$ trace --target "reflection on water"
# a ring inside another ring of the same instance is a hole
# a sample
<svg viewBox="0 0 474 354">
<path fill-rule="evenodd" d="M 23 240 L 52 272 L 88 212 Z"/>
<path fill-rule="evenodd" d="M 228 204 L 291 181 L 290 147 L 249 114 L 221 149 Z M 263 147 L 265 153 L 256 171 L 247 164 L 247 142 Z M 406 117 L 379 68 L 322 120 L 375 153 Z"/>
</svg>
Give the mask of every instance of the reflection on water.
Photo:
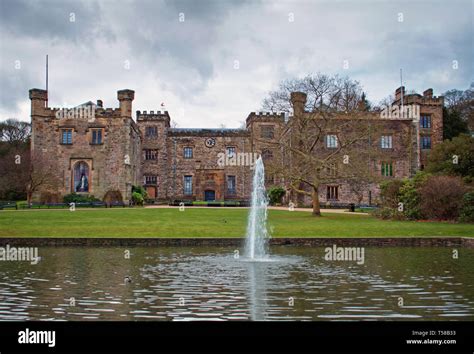
<svg viewBox="0 0 474 354">
<path fill-rule="evenodd" d="M 0 262 L 0 320 L 258 320 L 441 320 L 474 320 L 474 250 L 462 249 L 458 260 L 452 259 L 452 250 L 447 248 L 365 248 L 365 263 L 325 261 L 323 248 L 275 247 L 271 249 L 272 256 L 265 261 L 256 262 L 234 257 L 234 249 L 222 247 L 166 247 L 130 248 L 131 259 L 124 258 L 125 248 L 106 247 L 66 248 L 43 247 L 38 250 L 42 260 L 36 265 L 19 262 Z M 404 302 L 402 307 L 398 306 L 400 299 Z"/>
</svg>

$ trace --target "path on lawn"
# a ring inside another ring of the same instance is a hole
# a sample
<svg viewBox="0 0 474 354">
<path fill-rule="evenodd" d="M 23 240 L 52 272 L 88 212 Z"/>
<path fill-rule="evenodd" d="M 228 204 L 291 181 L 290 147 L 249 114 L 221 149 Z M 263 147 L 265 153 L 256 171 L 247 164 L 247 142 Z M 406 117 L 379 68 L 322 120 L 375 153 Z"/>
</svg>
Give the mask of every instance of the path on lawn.
<svg viewBox="0 0 474 354">
<path fill-rule="evenodd" d="M 364 215 L 368 216 L 370 214 L 362 212 L 350 212 L 345 209 L 321 209 L 321 213 L 333 213 L 353 215 Z M 225 208 L 230 209 L 247 209 L 250 207 L 219 207 L 197 206 L 188 206 L 184 208 L 190 208 L 194 209 L 200 208 L 209 209 L 213 208 L 217 209 L 221 209 Z M 179 208 L 179 206 L 159 205 L 148 205 L 144 208 Z M 289 208 L 281 206 L 282 207 L 269 206 L 268 209 L 271 210 L 276 210 L 289 211 Z M 295 211 L 313 212 L 311 208 L 294 208 L 294 212 Z"/>
</svg>

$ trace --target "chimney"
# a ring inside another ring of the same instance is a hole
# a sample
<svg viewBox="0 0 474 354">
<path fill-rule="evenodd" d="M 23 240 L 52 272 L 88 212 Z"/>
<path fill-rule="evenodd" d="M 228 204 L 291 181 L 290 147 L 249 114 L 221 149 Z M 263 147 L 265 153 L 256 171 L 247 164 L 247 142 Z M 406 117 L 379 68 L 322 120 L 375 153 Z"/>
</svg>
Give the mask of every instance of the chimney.
<svg viewBox="0 0 474 354">
<path fill-rule="evenodd" d="M 428 89 L 423 92 L 423 96 L 428 98 L 432 98 L 433 96 L 433 90 L 434 89 L 430 88 Z"/>
<path fill-rule="evenodd" d="M 117 92 L 118 96 L 118 99 L 120 103 L 120 108 L 122 117 L 132 117 L 132 102 L 134 99 L 134 90 L 125 89 Z"/>
<path fill-rule="evenodd" d="M 304 113 L 304 109 L 306 102 L 307 97 L 306 93 L 300 92 L 291 92 L 291 100 L 293 108 L 294 116 L 299 116 L 303 114 Z"/>
<path fill-rule="evenodd" d="M 97 108 L 103 108 L 103 101 L 101 100 L 97 100 L 97 105 L 96 103 Z"/>
<path fill-rule="evenodd" d="M 397 88 L 395 92 L 395 99 L 396 101 L 400 100 L 402 96 L 405 96 L 405 88 L 406 87 L 402 86 L 398 88 Z"/>
</svg>

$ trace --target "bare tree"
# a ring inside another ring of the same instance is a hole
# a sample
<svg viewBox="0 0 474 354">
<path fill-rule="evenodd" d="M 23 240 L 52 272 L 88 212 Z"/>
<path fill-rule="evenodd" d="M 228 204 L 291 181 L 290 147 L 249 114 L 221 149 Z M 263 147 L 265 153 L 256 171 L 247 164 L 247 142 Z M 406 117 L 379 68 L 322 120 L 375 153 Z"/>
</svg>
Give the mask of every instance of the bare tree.
<svg viewBox="0 0 474 354">
<path fill-rule="evenodd" d="M 366 111 L 365 98 L 361 89 L 357 82 L 352 82 L 348 79 L 330 78 L 325 75 L 304 78 L 301 83 L 293 81 L 288 85 L 283 84 L 283 91 L 271 93 L 269 98 L 264 102 L 264 108 L 270 101 L 283 107 L 283 97 L 290 102 L 287 106 L 293 107 L 294 114 L 288 122 L 281 135 L 274 140 L 273 151 L 282 155 L 268 164 L 268 173 L 279 175 L 291 190 L 302 195 L 311 196 L 314 216 L 320 216 L 319 187 L 324 185 L 362 179 L 368 183 L 373 175 L 372 163 L 377 153 L 376 145 L 372 139 L 379 127 L 376 115 Z M 308 104 L 306 92 L 294 92 L 290 94 L 286 90 L 293 87 L 310 87 L 312 99 Z M 323 103 L 315 105 L 319 100 Z"/>
<path fill-rule="evenodd" d="M 29 166 L 27 173 L 24 177 L 24 182 L 26 187 L 27 201 L 29 205 L 31 203 L 33 194 L 41 190 L 47 190 L 48 188 L 52 188 L 57 185 L 58 181 L 56 176 L 54 173 L 54 164 L 44 154 L 36 152 L 35 154 L 29 155 L 30 159 L 28 162 Z"/>
<path fill-rule="evenodd" d="M 280 83 L 278 90 L 269 92 L 268 97 L 263 100 L 262 109 L 265 110 L 277 112 L 281 111 L 285 112 L 289 112 L 293 109 L 291 100 L 289 99 L 291 92 L 304 92 L 307 96 L 307 100 L 305 106 L 305 110 L 312 112 L 329 107 L 338 111 L 343 111 L 348 112 L 357 108 L 363 95 L 363 92 L 359 82 L 346 77 L 341 77 L 337 75 L 331 76 L 320 73 L 312 75 L 308 75 L 300 79 L 296 79 L 286 80 Z"/>
<path fill-rule="evenodd" d="M 31 135 L 31 124 L 27 122 L 20 121 L 14 118 L 10 118 L 0 123 L 0 140 L 7 143 L 11 145 L 17 145 L 27 143 Z"/>
<path fill-rule="evenodd" d="M 29 154 L 29 150 L 27 150 L 22 147 L 10 147 L 6 151 L 2 152 L 0 159 L 0 199 L 16 200 L 17 199 L 24 199 L 26 195 L 26 191 L 24 181 L 24 176 L 28 173 L 29 165 L 29 159 L 24 157 Z"/>
<path fill-rule="evenodd" d="M 23 176 L 27 173 L 28 167 L 28 158 L 25 159 L 25 156 L 29 155 L 30 145 L 31 125 L 26 122 L 22 122 L 15 119 L 8 119 L 0 123 L 0 198 L 5 199 L 22 199 L 26 196 L 25 186 L 23 183 Z"/>
</svg>

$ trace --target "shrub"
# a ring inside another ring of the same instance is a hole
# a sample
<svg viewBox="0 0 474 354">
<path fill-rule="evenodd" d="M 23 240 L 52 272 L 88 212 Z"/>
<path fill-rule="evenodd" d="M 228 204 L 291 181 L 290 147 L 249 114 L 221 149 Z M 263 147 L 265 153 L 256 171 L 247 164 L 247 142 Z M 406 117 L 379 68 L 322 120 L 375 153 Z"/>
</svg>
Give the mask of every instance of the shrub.
<svg viewBox="0 0 474 354">
<path fill-rule="evenodd" d="M 463 204 L 460 213 L 460 221 L 465 222 L 474 222 L 474 193 L 472 190 L 471 192 L 465 193 L 463 197 Z"/>
<path fill-rule="evenodd" d="M 446 140 L 434 147 L 430 154 L 426 170 L 434 174 L 447 175 L 455 175 L 474 178 L 474 138 L 468 135 L 462 134 L 461 135 L 450 140 Z M 455 155 L 459 157 L 457 163 L 453 163 L 453 156 Z"/>
<path fill-rule="evenodd" d="M 92 196 L 86 195 L 81 195 L 74 193 L 70 193 L 72 194 L 65 195 L 63 198 L 63 202 L 68 204 L 73 202 L 74 203 L 86 203 L 90 202 L 101 201 L 100 200 L 91 195 Z"/>
<path fill-rule="evenodd" d="M 397 208 L 399 200 L 400 194 L 400 189 L 404 182 L 400 180 L 392 180 L 390 181 L 386 181 L 381 183 L 380 187 L 381 191 L 380 192 L 380 196 L 382 207 L 387 208 Z"/>
<path fill-rule="evenodd" d="M 448 176 L 430 176 L 423 184 L 419 190 L 420 200 L 420 208 L 421 216 L 428 219 L 449 220 L 453 220 L 458 218 L 460 214 L 460 210 L 463 204 L 463 196 L 465 192 L 465 188 L 460 177 Z"/>
<path fill-rule="evenodd" d="M 273 187 L 269 189 L 267 193 L 268 195 L 270 205 L 274 205 L 281 202 L 282 199 L 285 194 L 285 190 L 281 187 Z"/>
<path fill-rule="evenodd" d="M 135 205 L 138 205 L 143 206 L 144 200 L 144 198 L 142 194 L 138 192 L 133 192 L 132 195 L 132 200 Z"/>
<path fill-rule="evenodd" d="M 407 219 L 421 219 L 420 200 L 420 195 L 419 190 L 429 177 L 430 175 L 423 172 L 418 172 L 412 179 L 408 179 L 404 180 L 402 185 L 399 190 L 399 202 L 403 202 L 403 213 Z"/>
<path fill-rule="evenodd" d="M 17 191 L 13 189 L 8 189 L 10 190 L 5 191 L 1 197 L 0 198 L 1 199 L 12 201 L 18 200 L 22 200 L 26 199 L 26 192 L 21 191 Z"/>
<path fill-rule="evenodd" d="M 132 196 L 134 192 L 140 194 L 145 200 L 148 196 L 147 193 L 144 187 L 140 186 L 132 186 Z"/>
</svg>

